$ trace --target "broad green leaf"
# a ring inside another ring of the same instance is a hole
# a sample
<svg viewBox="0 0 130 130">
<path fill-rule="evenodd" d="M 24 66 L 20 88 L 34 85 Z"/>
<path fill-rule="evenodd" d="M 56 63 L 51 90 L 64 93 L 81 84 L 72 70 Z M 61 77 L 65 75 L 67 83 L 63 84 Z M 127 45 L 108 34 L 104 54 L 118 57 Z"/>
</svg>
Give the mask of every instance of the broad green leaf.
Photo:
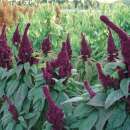
<svg viewBox="0 0 130 130">
<path fill-rule="evenodd" d="M 16 90 L 19 84 L 19 81 L 17 80 L 11 80 L 11 84 L 8 86 L 7 95 L 7 96 L 11 96 L 13 93 L 14 95 L 14 93 Z"/>
<path fill-rule="evenodd" d="M 35 88 L 32 88 L 29 92 L 28 96 L 30 100 L 33 99 L 34 104 L 37 100 L 45 98 L 43 97 L 43 93 L 42 88 L 37 87 L 33 87 Z"/>
<path fill-rule="evenodd" d="M 11 122 L 7 125 L 6 130 L 13 130 L 14 126 L 14 122 Z"/>
<path fill-rule="evenodd" d="M 28 123 L 28 128 L 30 129 L 35 125 L 39 118 L 41 113 L 39 112 L 35 112 L 35 117 L 31 118 Z"/>
<path fill-rule="evenodd" d="M 25 73 L 28 74 L 28 73 L 30 69 L 30 64 L 29 63 L 25 63 L 24 66 Z"/>
<path fill-rule="evenodd" d="M 16 68 L 16 73 L 18 79 L 20 75 L 20 74 L 23 69 L 23 65 L 18 65 Z"/>
<path fill-rule="evenodd" d="M 76 97 L 69 99 L 62 103 L 63 104 L 76 102 L 83 101 L 85 99 L 82 97 Z"/>
<path fill-rule="evenodd" d="M 22 116 L 21 116 L 17 119 L 19 119 L 21 125 L 25 128 L 27 128 L 27 123 L 26 122 Z"/>
<path fill-rule="evenodd" d="M 99 112 L 99 116 L 96 126 L 96 130 L 104 130 L 104 127 L 106 123 L 112 114 L 113 111 L 111 109 L 109 110 L 110 109 L 103 110 L 105 109 L 100 109 Z"/>
<path fill-rule="evenodd" d="M 26 119 L 30 119 L 34 117 L 35 117 L 36 114 L 34 113 L 28 113 L 23 117 Z"/>
<path fill-rule="evenodd" d="M 19 112 L 21 110 L 24 100 L 26 97 L 28 93 L 28 89 L 26 85 L 25 84 L 21 84 L 19 87 L 19 88 L 16 93 L 15 98 L 15 104 Z"/>
<path fill-rule="evenodd" d="M 29 75 L 25 75 L 24 77 L 24 81 L 26 85 L 30 88 L 32 87 L 33 83 L 32 84 L 32 79 L 31 75 L 27 74 Z"/>
<path fill-rule="evenodd" d="M 61 106 L 62 108 L 65 113 L 66 115 L 67 113 L 67 115 L 72 113 L 72 103 L 68 103 L 63 105 L 61 105 L 62 103 L 63 102 L 69 99 L 68 95 L 66 93 L 62 92 L 60 94 L 59 92 L 58 98 L 56 100 L 57 105 Z"/>
<path fill-rule="evenodd" d="M 87 105 L 87 104 L 81 103 L 83 104 L 80 104 L 76 107 L 75 108 L 73 114 L 73 115 L 76 119 L 77 116 L 79 118 L 87 116 L 90 112 L 92 112 L 94 108 L 90 106 Z"/>
<path fill-rule="evenodd" d="M 39 73 L 38 72 L 37 66 L 36 65 L 32 65 L 31 68 L 32 72 L 35 74 Z"/>
<path fill-rule="evenodd" d="M 91 99 L 90 100 L 87 104 L 93 106 L 99 107 L 103 107 L 105 103 L 106 98 L 106 94 L 102 93 L 97 93 L 96 96 L 95 96 Z"/>
<path fill-rule="evenodd" d="M 4 126 L 8 124 L 8 123 L 12 121 L 12 115 L 8 112 L 4 112 L 4 114 L 2 118 L 1 119 L 3 127 Z"/>
<path fill-rule="evenodd" d="M 123 97 L 124 97 L 124 95 L 120 89 L 118 90 L 112 91 L 108 96 L 106 99 L 105 106 L 106 109 L 110 107 L 112 105 L 117 101 Z"/>
<path fill-rule="evenodd" d="M 15 130 L 23 130 L 23 128 L 21 124 L 17 124 L 15 128 Z"/>
<path fill-rule="evenodd" d="M 8 72 L 7 78 L 8 78 L 14 74 L 15 74 L 15 69 L 10 69 Z"/>
<path fill-rule="evenodd" d="M 74 121 L 70 127 L 72 129 L 74 129 L 79 128 L 80 122 L 81 121 L 76 121 L 75 123 Z"/>
<path fill-rule="evenodd" d="M 93 112 L 85 119 L 81 120 L 79 128 L 79 130 L 92 130 L 92 129 L 94 126 L 98 118 L 97 112 Z"/>
<path fill-rule="evenodd" d="M 129 88 L 130 82 L 130 78 L 125 79 L 121 80 L 120 87 L 120 88 L 125 96 L 128 97 L 129 93 Z"/>
<path fill-rule="evenodd" d="M 6 84 L 6 80 L 2 80 L 4 81 L 0 81 L 0 97 L 1 97 L 5 94 L 4 90 L 5 91 Z"/>
<path fill-rule="evenodd" d="M 130 128 L 130 117 L 129 115 L 123 125 L 122 130 L 129 130 Z"/>
<path fill-rule="evenodd" d="M 112 114 L 108 121 L 108 124 L 112 126 L 110 127 L 113 128 L 113 129 L 118 127 L 122 125 L 126 118 L 127 117 L 125 109 L 125 105 L 121 104 L 121 108 L 120 106 L 116 106 L 114 109 Z"/>
</svg>

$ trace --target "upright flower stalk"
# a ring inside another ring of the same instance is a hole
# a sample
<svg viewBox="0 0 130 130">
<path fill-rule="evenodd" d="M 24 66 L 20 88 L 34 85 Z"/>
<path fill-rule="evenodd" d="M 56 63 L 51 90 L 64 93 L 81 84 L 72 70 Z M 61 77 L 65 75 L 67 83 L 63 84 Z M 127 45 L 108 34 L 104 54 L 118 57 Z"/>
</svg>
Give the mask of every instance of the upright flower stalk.
<svg viewBox="0 0 130 130">
<path fill-rule="evenodd" d="M 23 64 L 27 62 L 28 62 L 32 65 L 33 64 L 37 64 L 38 63 L 38 59 L 37 59 L 33 57 L 32 56 L 33 50 L 31 42 L 29 38 L 28 37 L 28 33 L 27 35 L 30 25 L 30 23 L 28 23 L 25 28 L 25 29 L 22 39 L 20 46 L 18 55 L 19 61 L 19 62 Z"/>
<path fill-rule="evenodd" d="M 130 50 L 130 38 L 126 32 L 111 21 L 108 17 L 103 15 L 103 16 L 100 17 L 101 20 L 110 28 L 117 33 L 120 39 L 121 43 L 121 49 L 122 55 L 124 59 L 124 63 L 126 64 L 129 75 L 130 77 L 130 57 L 129 59 L 130 55 L 130 52 L 129 54 Z"/>
<path fill-rule="evenodd" d="M 81 46 L 80 53 L 82 57 L 82 58 L 85 62 L 89 57 L 90 59 L 92 51 L 89 45 L 87 39 L 86 41 L 85 36 L 82 32 L 81 35 L 82 39 L 81 42 Z"/>
<path fill-rule="evenodd" d="M 21 42 L 21 38 L 19 30 L 18 26 L 19 28 L 19 24 L 18 24 L 15 31 L 13 35 L 12 41 L 15 46 L 18 46 Z"/>
<path fill-rule="evenodd" d="M 72 57 L 72 52 L 70 39 L 70 35 L 68 33 L 66 41 L 66 47 L 68 54 L 70 61 Z"/>
<path fill-rule="evenodd" d="M 49 35 L 43 40 L 42 45 L 42 50 L 43 54 L 47 55 L 52 48 L 52 44 L 50 39 L 50 35 Z"/>
<path fill-rule="evenodd" d="M 107 48 L 108 56 L 107 60 L 110 62 L 114 62 L 117 58 L 118 60 L 118 50 L 116 48 L 112 35 L 110 28 L 108 28 L 109 33 L 108 38 L 108 47 Z"/>
<path fill-rule="evenodd" d="M 64 113 L 63 112 L 56 104 L 52 99 L 50 94 L 49 89 L 47 85 L 46 84 L 43 88 L 43 92 L 46 99 L 48 103 L 48 110 L 46 114 L 48 122 L 52 124 L 53 130 L 64 130 Z"/>
<path fill-rule="evenodd" d="M 71 74 L 72 67 L 70 59 L 71 55 L 69 58 L 69 54 L 68 54 L 70 49 L 68 49 L 69 47 L 67 49 L 67 43 L 65 42 L 63 42 L 61 50 L 58 55 L 56 59 L 46 63 L 46 67 L 43 70 L 43 76 L 46 81 L 46 82 L 49 86 L 53 86 L 55 83 L 54 79 L 53 78 L 59 79 L 64 78 L 68 79 L 71 75 Z M 58 71 L 58 73 L 55 72 Z"/>
<path fill-rule="evenodd" d="M 5 24 L 2 29 L 2 32 L 0 36 L 0 66 L 4 68 L 10 69 L 12 65 L 12 52 L 10 48 L 7 43 L 6 34 L 5 30 L 6 26 Z"/>
<path fill-rule="evenodd" d="M 105 75 L 102 70 L 102 65 L 99 63 L 97 63 L 96 66 L 97 66 L 98 74 L 98 78 L 101 83 L 102 84 L 104 88 L 112 87 L 116 89 L 119 87 L 119 80 L 111 77 L 109 75 Z"/>
</svg>

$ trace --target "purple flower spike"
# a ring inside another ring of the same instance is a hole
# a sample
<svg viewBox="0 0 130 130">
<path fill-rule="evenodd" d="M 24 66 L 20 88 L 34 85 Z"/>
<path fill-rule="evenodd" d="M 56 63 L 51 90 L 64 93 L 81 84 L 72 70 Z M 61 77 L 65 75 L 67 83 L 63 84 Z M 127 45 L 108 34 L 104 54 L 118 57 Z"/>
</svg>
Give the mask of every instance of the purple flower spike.
<svg viewBox="0 0 130 130">
<path fill-rule="evenodd" d="M 130 50 L 130 38 L 126 32 L 111 21 L 109 20 L 107 16 L 101 16 L 100 18 L 106 25 L 117 33 L 120 39 L 121 43 L 121 50 L 124 61 L 124 63 L 125 63 L 129 74 L 128 74 L 130 77 L 130 57 L 129 59 L 130 55 L 130 52 L 129 54 Z"/>
<path fill-rule="evenodd" d="M 0 36 L 0 67 L 7 68 L 7 69 L 11 68 L 12 64 L 12 54 L 11 50 L 8 45 L 7 43 L 6 36 L 6 32 L 5 31 L 6 25 L 4 25 L 2 31 L 2 32 Z"/>
<path fill-rule="evenodd" d="M 64 130 L 64 113 L 62 111 L 56 104 L 52 99 L 49 91 L 48 85 L 45 85 L 43 88 L 43 92 L 46 99 L 48 103 L 48 110 L 46 114 L 48 122 L 52 124 L 53 130 Z"/>
<path fill-rule="evenodd" d="M 67 65 L 61 66 L 59 68 L 59 76 L 62 78 L 71 76 L 72 65 L 69 63 Z"/>
<path fill-rule="evenodd" d="M 58 55 L 57 61 L 59 66 L 61 66 L 67 64 L 68 64 L 69 60 L 69 58 L 67 50 L 65 43 L 64 44 L 63 42 L 61 51 Z M 63 50 L 63 48 L 64 48 L 64 49 Z"/>
<path fill-rule="evenodd" d="M 94 98 L 92 97 L 96 96 L 96 94 L 92 89 L 87 80 L 84 81 L 84 86 L 85 88 L 88 92 L 91 98 Z"/>
<path fill-rule="evenodd" d="M 43 69 L 43 76 L 46 81 L 47 84 L 51 86 L 53 86 L 55 84 L 55 80 L 52 78 L 54 78 L 53 71 L 53 65 L 52 67 L 51 63 L 47 62 L 46 64 L 46 68 Z"/>
<path fill-rule="evenodd" d="M 70 40 L 70 35 L 68 33 L 66 41 L 66 46 L 69 58 L 70 60 L 72 56 L 72 52 Z"/>
<path fill-rule="evenodd" d="M 101 21 L 103 21 L 107 26 L 113 30 L 119 35 L 120 39 L 127 40 L 128 36 L 126 32 L 122 29 L 120 28 L 115 24 L 111 21 L 110 20 L 107 16 L 101 15 L 103 16 L 100 16 Z"/>
<path fill-rule="evenodd" d="M 104 87 L 105 88 L 110 87 L 114 87 L 116 89 L 118 86 L 119 88 L 119 80 L 111 77 L 109 75 L 105 75 L 102 70 L 102 65 L 99 63 L 96 64 L 98 72 L 98 77 L 101 83 Z"/>
<path fill-rule="evenodd" d="M 18 121 L 18 115 L 19 117 L 17 110 L 15 106 L 10 100 L 7 96 L 3 96 L 4 101 L 7 101 L 8 105 L 8 110 L 12 115 L 13 119 L 16 121 Z"/>
<path fill-rule="evenodd" d="M 46 37 L 43 41 L 42 46 L 42 50 L 45 55 L 47 55 L 52 48 L 51 40 L 50 39 L 50 35 L 47 36 L 49 37 Z"/>
<path fill-rule="evenodd" d="M 80 52 L 83 60 L 85 61 L 89 58 L 90 58 L 92 51 L 88 44 L 87 39 L 86 41 L 85 36 L 82 32 L 81 34 L 82 38 L 81 43 L 81 48 Z"/>
<path fill-rule="evenodd" d="M 19 24 L 18 24 L 15 31 L 13 35 L 12 42 L 15 44 L 13 45 L 17 45 L 21 43 L 21 38 L 18 27 L 19 27 Z"/>
<path fill-rule="evenodd" d="M 111 62 L 115 61 L 118 57 L 118 50 L 117 50 L 115 45 L 114 42 L 110 28 L 108 28 L 109 32 L 108 41 L 108 45 L 107 49 L 108 55 L 108 61 Z"/>
<path fill-rule="evenodd" d="M 28 37 L 27 33 L 30 26 L 30 24 L 29 22 L 26 26 L 22 39 L 19 50 L 18 58 L 19 56 L 19 62 L 23 64 L 27 62 L 28 62 L 32 65 L 33 64 L 37 64 L 38 63 L 38 59 L 37 59 L 33 57 L 32 56 L 33 50 L 31 42 Z"/>
</svg>

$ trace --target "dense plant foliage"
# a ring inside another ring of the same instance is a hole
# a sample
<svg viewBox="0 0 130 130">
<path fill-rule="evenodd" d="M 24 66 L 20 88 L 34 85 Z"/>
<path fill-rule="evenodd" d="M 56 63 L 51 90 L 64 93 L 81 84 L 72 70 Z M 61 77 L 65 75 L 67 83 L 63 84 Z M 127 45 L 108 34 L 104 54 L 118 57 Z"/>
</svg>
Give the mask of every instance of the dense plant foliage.
<svg viewBox="0 0 130 130">
<path fill-rule="evenodd" d="M 51 11 L 47 7 L 43 13 L 40 8 L 36 14 L 35 14 L 30 23 L 26 22 L 28 18 L 25 18 L 21 13 L 21 21 L 17 24 L 15 28 L 13 27 L 7 29 L 5 23 L 2 27 L 2 31 L 0 35 L 0 129 L 3 130 L 129 130 L 130 126 L 130 94 L 129 96 L 130 88 L 130 66 L 129 53 L 130 47 L 129 43 L 130 39 L 129 32 L 127 32 L 129 28 L 129 20 L 124 18 L 129 16 L 128 11 L 129 7 L 123 10 L 124 5 L 116 5 L 112 15 L 109 7 L 104 6 L 104 8 L 110 11 L 109 13 L 110 17 L 102 14 L 99 10 L 95 13 L 87 9 L 88 14 L 82 13 L 86 16 L 83 21 L 78 18 L 83 14 L 62 14 L 59 9 L 57 9 L 55 18 L 53 18 L 54 14 L 53 10 Z M 117 7 L 122 7 L 121 14 L 116 11 Z M 121 16 L 122 12 L 127 15 L 128 16 Z M 101 10 L 106 14 L 105 9 Z M 98 14 L 96 18 L 94 14 Z M 121 25 L 120 28 L 117 24 Z M 37 22 L 36 19 L 40 19 Z"/>
</svg>

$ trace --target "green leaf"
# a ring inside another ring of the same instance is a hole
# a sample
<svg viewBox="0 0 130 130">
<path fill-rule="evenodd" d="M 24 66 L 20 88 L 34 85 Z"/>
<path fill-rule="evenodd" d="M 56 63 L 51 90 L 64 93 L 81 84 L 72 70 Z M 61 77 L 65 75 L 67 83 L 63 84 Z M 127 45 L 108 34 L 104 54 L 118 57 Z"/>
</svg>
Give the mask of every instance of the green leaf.
<svg viewBox="0 0 130 130">
<path fill-rule="evenodd" d="M 31 118 L 28 123 L 28 128 L 31 129 L 36 123 L 39 118 L 41 113 L 39 112 L 35 112 L 35 117 Z"/>
<path fill-rule="evenodd" d="M 16 73 L 18 79 L 20 75 L 20 74 L 23 69 L 23 65 L 18 65 L 16 68 Z"/>
<path fill-rule="evenodd" d="M 25 73 L 28 74 L 28 73 L 30 69 L 30 64 L 29 63 L 25 63 L 24 66 Z"/>
<path fill-rule="evenodd" d="M 0 97 L 1 97 L 5 94 L 4 90 L 6 86 L 6 80 L 2 80 L 1 82 L 0 80 Z"/>
<path fill-rule="evenodd" d="M 25 75 L 24 77 L 24 81 L 29 88 L 31 88 L 33 84 L 32 82 L 32 78 L 31 75 L 27 74 L 29 75 Z"/>
<path fill-rule="evenodd" d="M 19 86 L 19 88 L 16 93 L 15 98 L 15 104 L 19 112 L 21 110 L 23 103 L 24 100 L 28 93 L 28 89 L 26 85 L 24 84 L 23 84 Z"/>
<path fill-rule="evenodd" d="M 76 107 L 75 108 L 73 114 L 74 117 L 77 118 L 75 117 L 81 118 L 86 116 L 91 112 L 92 112 L 94 108 L 90 106 L 89 106 L 86 104 L 82 103 L 80 104 Z"/>
<path fill-rule="evenodd" d="M 98 121 L 96 125 L 96 130 L 104 130 L 104 127 L 107 121 L 110 117 L 112 114 L 112 110 L 108 109 L 109 110 L 100 109 L 99 112 L 99 116 Z"/>
<path fill-rule="evenodd" d="M 21 124 L 17 124 L 15 128 L 15 130 L 23 130 L 23 128 Z"/>
<path fill-rule="evenodd" d="M 97 113 L 98 112 L 92 112 L 88 117 L 88 118 L 81 120 L 80 127 L 79 125 L 79 130 L 91 130 L 94 126 L 98 118 Z"/>
<path fill-rule="evenodd" d="M 61 107 L 62 107 L 62 108 L 66 115 L 70 114 L 72 111 L 72 103 L 68 103 L 63 105 L 62 106 L 60 105 L 63 103 L 61 102 L 64 102 L 66 100 L 70 99 L 69 98 L 67 94 L 63 92 L 62 92 L 58 94 L 58 98 L 56 100 L 57 105 L 61 106 Z"/>
<path fill-rule="evenodd" d="M 11 80 L 11 84 L 9 86 L 7 90 L 7 96 L 9 96 L 13 95 L 17 88 L 19 84 L 19 81 L 17 80 Z"/>
<path fill-rule="evenodd" d="M 14 126 L 14 122 L 10 122 L 10 124 L 9 122 L 6 128 L 6 130 L 13 130 Z"/>
<path fill-rule="evenodd" d="M 113 129 L 118 127 L 122 125 L 125 120 L 127 115 L 126 116 L 125 105 L 121 104 L 122 105 L 118 106 L 115 107 L 113 112 L 109 120 L 108 119 L 108 124 L 112 126 L 110 127 L 113 128 Z"/>
<path fill-rule="evenodd" d="M 129 93 L 129 90 L 130 78 L 125 79 L 121 80 L 120 87 L 120 88 L 125 96 L 128 97 Z"/>
<path fill-rule="evenodd" d="M 70 99 L 69 99 L 63 102 L 62 104 L 70 103 L 82 101 L 85 99 L 82 97 L 75 97 Z"/>
<path fill-rule="evenodd" d="M 7 78 L 8 78 L 14 74 L 15 74 L 15 69 L 10 69 L 8 72 Z"/>
<path fill-rule="evenodd" d="M 22 116 L 21 116 L 17 119 L 19 119 L 21 125 L 25 128 L 27 128 L 27 123 L 26 122 Z"/>
<path fill-rule="evenodd" d="M 124 95 L 120 89 L 118 90 L 112 91 L 108 96 L 105 103 L 105 108 L 107 109 L 108 108 L 121 98 L 125 96 Z"/>
<path fill-rule="evenodd" d="M 32 65 L 31 68 L 32 72 L 35 74 L 39 73 L 38 72 L 37 66 L 36 65 Z"/>
<path fill-rule="evenodd" d="M 129 115 L 123 125 L 122 130 L 129 130 L 130 128 L 130 117 Z"/>
<path fill-rule="evenodd" d="M 90 100 L 87 104 L 92 106 L 99 107 L 103 107 L 105 103 L 106 98 L 106 94 L 102 93 L 97 93 L 96 96 L 95 96 L 91 99 Z"/>
</svg>

